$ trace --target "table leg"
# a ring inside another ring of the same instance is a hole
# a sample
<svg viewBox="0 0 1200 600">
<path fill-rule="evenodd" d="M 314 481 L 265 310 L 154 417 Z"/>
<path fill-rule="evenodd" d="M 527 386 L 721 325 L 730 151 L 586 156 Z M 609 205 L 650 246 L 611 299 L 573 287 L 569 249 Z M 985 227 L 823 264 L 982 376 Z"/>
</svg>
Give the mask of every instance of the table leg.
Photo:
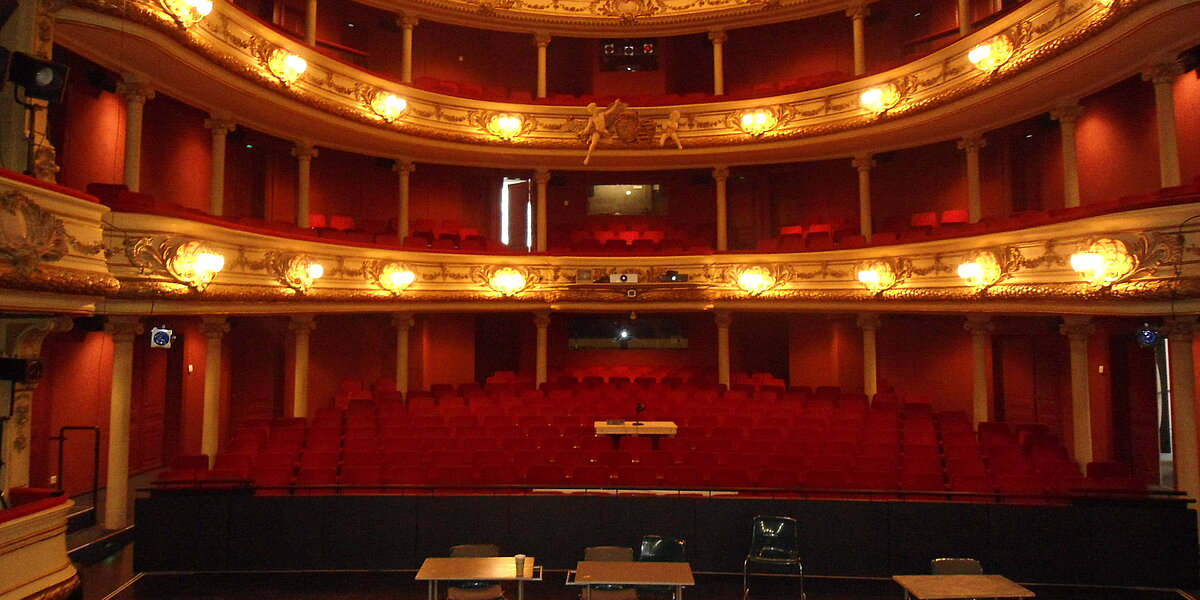
<svg viewBox="0 0 1200 600">
<path fill-rule="evenodd" d="M 676 588 L 675 600 L 683 600 L 683 586 L 679 584 Z"/>
<path fill-rule="evenodd" d="M 523 596 L 524 580 L 518 580 L 518 593 L 517 600 L 523 600 Z"/>
<path fill-rule="evenodd" d="M 428 584 L 428 595 L 427 593 L 428 600 L 436 600 L 436 581 L 430 580 Z"/>
</svg>

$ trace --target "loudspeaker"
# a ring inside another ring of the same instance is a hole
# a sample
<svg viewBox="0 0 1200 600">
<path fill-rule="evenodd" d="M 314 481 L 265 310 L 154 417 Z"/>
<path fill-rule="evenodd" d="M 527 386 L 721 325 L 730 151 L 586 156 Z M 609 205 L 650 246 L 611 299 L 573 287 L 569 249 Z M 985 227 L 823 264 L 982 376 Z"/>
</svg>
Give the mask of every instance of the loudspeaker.
<svg viewBox="0 0 1200 600">
<path fill-rule="evenodd" d="M 51 103 L 57 103 L 61 100 L 65 86 L 68 70 L 66 65 L 51 62 L 20 52 L 16 52 L 12 54 L 8 78 L 17 86 L 23 88 L 26 98 L 41 99 Z"/>
<path fill-rule="evenodd" d="M 621 273 L 619 274 L 609 274 L 609 283 L 638 283 L 638 274 L 634 273 Z"/>
<path fill-rule="evenodd" d="M 33 359 L 5 358 L 0 358 L 0 380 L 16 382 L 17 383 L 35 383 L 40 380 L 43 374 L 43 365 L 39 360 Z"/>
</svg>

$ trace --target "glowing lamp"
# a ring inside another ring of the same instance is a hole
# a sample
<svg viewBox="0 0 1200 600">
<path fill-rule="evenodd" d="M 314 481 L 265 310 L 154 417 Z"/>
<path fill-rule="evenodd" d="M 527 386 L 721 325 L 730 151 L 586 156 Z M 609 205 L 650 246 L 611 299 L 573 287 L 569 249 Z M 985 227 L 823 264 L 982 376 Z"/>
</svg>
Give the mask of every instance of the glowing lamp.
<svg viewBox="0 0 1200 600">
<path fill-rule="evenodd" d="M 504 140 L 509 140 L 521 134 L 524 128 L 524 119 L 521 115 L 504 113 L 495 115 L 490 118 L 487 123 L 487 130 L 494 135 Z"/>
<path fill-rule="evenodd" d="M 899 282 L 895 269 L 888 261 L 875 261 L 864 265 L 858 269 L 857 280 L 871 292 L 877 294 L 892 288 Z"/>
<path fill-rule="evenodd" d="M 998 260 L 996 254 L 990 251 L 980 251 L 958 267 L 957 272 L 966 285 L 980 289 L 985 289 L 993 285 L 1002 278 L 1005 273 Z"/>
<path fill-rule="evenodd" d="M 369 105 L 371 110 L 386 122 L 394 122 L 406 109 L 408 104 L 406 100 L 393 94 L 381 92 L 375 95 Z"/>
<path fill-rule="evenodd" d="M 398 294 L 406 289 L 416 281 L 416 274 L 404 265 L 397 263 L 389 263 L 379 268 L 378 266 L 370 271 L 372 277 L 380 287 L 394 294 Z"/>
<path fill-rule="evenodd" d="M 996 70 L 1004 64 L 1012 57 L 1014 49 L 1010 38 L 1004 35 L 1000 35 L 992 38 L 986 42 L 971 49 L 967 54 L 968 61 L 981 70 L 990 72 Z"/>
<path fill-rule="evenodd" d="M 1071 268 L 1078 273 L 1083 280 L 1098 287 L 1107 287 L 1125 279 L 1135 270 L 1135 259 L 1128 251 L 1124 242 L 1114 239 L 1103 238 L 1093 242 L 1086 248 L 1073 254 L 1070 259 Z"/>
<path fill-rule="evenodd" d="M 267 63 L 268 69 L 270 73 L 286 85 L 291 85 L 295 83 L 307 69 L 307 62 L 301 57 L 297 55 L 289 53 L 282 49 L 277 49 L 272 54 Z"/>
<path fill-rule="evenodd" d="M 771 109 L 760 108 L 748 111 L 742 114 L 738 122 L 738 126 L 744 132 L 753 136 L 760 136 L 772 129 L 778 124 L 778 120 Z"/>
<path fill-rule="evenodd" d="M 981 280 L 984 273 L 983 268 L 978 262 L 965 262 L 958 267 L 957 272 L 960 277 L 970 285 L 977 285 L 977 282 Z"/>
<path fill-rule="evenodd" d="M 866 90 L 860 96 L 860 106 L 868 111 L 876 113 L 882 113 L 892 108 L 899 102 L 900 96 L 899 90 L 894 84 L 886 83 Z"/>
<path fill-rule="evenodd" d="M 163 7 L 181 27 L 188 28 L 197 23 L 213 11 L 213 0 L 159 0 Z"/>
<path fill-rule="evenodd" d="M 177 280 L 198 291 L 204 291 L 219 272 L 223 269 L 225 262 L 224 256 L 211 251 L 200 242 L 194 241 L 179 245 L 165 264 L 168 273 Z"/>
<path fill-rule="evenodd" d="M 769 270 L 763 267 L 750 267 L 738 275 L 737 284 L 740 289 L 751 296 L 758 296 L 774 287 L 777 282 L 776 278 L 771 274 Z"/>
<path fill-rule="evenodd" d="M 488 281 L 490 287 L 504 296 L 512 296 L 521 291 L 526 287 L 527 281 L 526 277 L 517 270 L 510 268 L 501 268 L 494 272 Z"/>
<path fill-rule="evenodd" d="M 868 269 L 864 270 L 860 270 L 857 275 L 858 280 L 869 288 L 878 287 L 881 280 L 881 276 L 878 270 L 872 269 Z"/>
</svg>

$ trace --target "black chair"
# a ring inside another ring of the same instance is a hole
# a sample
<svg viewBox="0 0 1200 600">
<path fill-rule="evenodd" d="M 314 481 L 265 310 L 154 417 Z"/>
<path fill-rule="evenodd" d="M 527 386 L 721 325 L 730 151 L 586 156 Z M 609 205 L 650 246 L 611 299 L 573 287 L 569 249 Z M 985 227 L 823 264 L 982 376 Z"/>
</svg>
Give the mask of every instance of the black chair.
<svg viewBox="0 0 1200 600">
<path fill-rule="evenodd" d="M 495 600 L 504 598 L 503 590 L 497 582 L 491 581 L 453 581 L 448 584 L 447 595 L 448 600 Z M 492 544 L 468 544 L 451 547 L 450 558 L 471 558 L 498 557 L 500 553 L 499 547 Z"/>
<path fill-rule="evenodd" d="M 798 528 L 795 519 L 789 517 L 765 516 L 755 516 L 752 525 L 752 533 L 750 549 L 744 561 L 743 584 L 743 600 L 747 599 L 749 592 L 748 583 L 749 567 L 751 563 L 775 566 L 789 567 L 794 565 L 798 570 L 801 600 L 805 600 L 803 573 L 803 567 L 799 552 L 798 537 Z"/>
<path fill-rule="evenodd" d="M 634 558 L 633 548 L 617 546 L 597 546 L 586 548 L 584 552 L 584 561 L 600 561 L 631 562 Z M 637 600 L 637 595 L 635 587 L 615 584 L 601 584 L 590 586 L 590 600 Z"/>
<path fill-rule="evenodd" d="M 686 543 L 682 540 L 652 534 L 644 536 L 640 546 L 637 560 L 641 562 L 687 562 Z M 638 586 L 637 590 L 651 595 L 675 597 L 676 588 L 672 586 Z"/>
<path fill-rule="evenodd" d="M 979 561 L 971 558 L 938 558 L 931 561 L 931 574 L 936 575 L 968 575 L 983 574 L 983 570 Z"/>
</svg>

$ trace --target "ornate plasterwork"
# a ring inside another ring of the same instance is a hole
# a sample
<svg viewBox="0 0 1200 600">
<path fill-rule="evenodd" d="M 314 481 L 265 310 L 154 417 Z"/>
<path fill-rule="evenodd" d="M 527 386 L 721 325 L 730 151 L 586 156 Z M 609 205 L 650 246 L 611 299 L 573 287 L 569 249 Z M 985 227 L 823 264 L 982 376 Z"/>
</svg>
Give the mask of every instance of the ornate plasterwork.
<svg viewBox="0 0 1200 600">
<path fill-rule="evenodd" d="M 14 189 L 0 194 L 0 259 L 7 260 L 18 274 L 28 276 L 42 263 L 61 261 L 71 250 L 88 255 L 98 254 L 104 247 L 100 244 L 84 244 L 67 232 L 62 219 L 47 211 L 25 194 Z"/>
</svg>

